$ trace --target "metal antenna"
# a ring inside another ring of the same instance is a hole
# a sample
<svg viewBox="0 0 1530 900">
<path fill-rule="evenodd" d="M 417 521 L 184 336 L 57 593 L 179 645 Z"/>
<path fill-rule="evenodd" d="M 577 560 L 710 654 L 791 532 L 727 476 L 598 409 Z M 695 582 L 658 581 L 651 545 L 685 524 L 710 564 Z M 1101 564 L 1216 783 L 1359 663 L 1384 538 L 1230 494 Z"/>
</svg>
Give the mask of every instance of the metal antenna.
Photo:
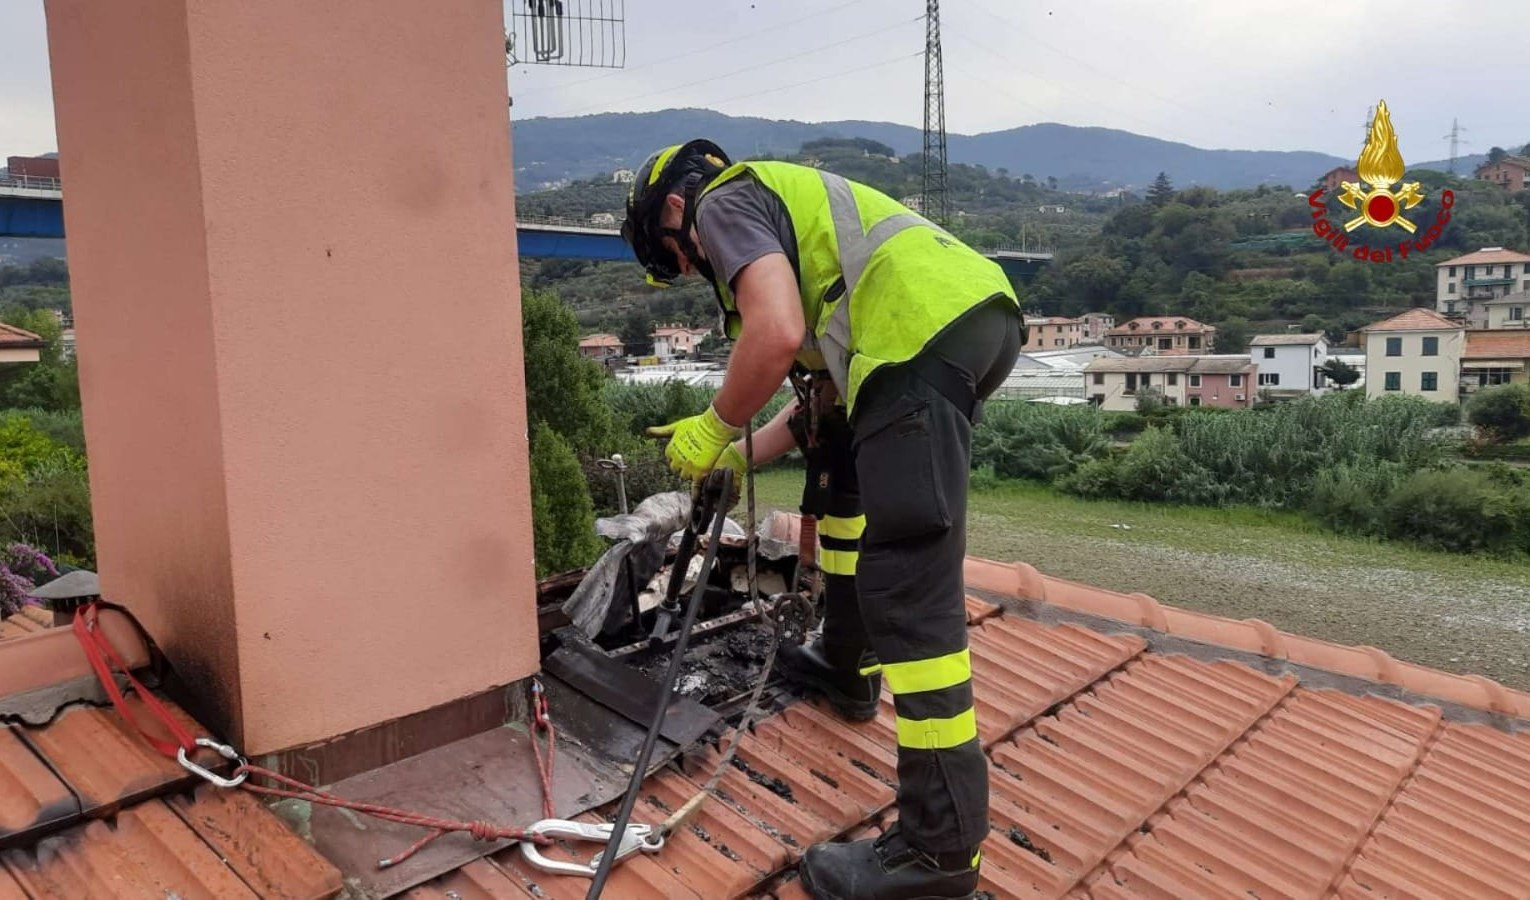
<svg viewBox="0 0 1530 900">
<path fill-rule="evenodd" d="M 923 151 L 922 213 L 937 224 L 945 226 L 948 220 L 947 170 L 947 146 L 944 107 L 943 68 L 939 22 L 939 0 L 927 0 L 926 25 Z"/>
<path fill-rule="evenodd" d="M 1459 135 L 1469 129 L 1459 126 L 1457 119 L 1453 118 L 1451 132 L 1442 138 L 1450 140 L 1450 150 L 1448 172 L 1453 175 L 1455 174 L 1459 147 L 1460 143 L 1469 143 L 1460 140 Z"/>
<path fill-rule="evenodd" d="M 505 36 L 506 63 L 510 66 L 527 63 L 563 66 L 622 68 L 625 62 L 624 0 L 511 0 L 511 28 Z"/>
</svg>

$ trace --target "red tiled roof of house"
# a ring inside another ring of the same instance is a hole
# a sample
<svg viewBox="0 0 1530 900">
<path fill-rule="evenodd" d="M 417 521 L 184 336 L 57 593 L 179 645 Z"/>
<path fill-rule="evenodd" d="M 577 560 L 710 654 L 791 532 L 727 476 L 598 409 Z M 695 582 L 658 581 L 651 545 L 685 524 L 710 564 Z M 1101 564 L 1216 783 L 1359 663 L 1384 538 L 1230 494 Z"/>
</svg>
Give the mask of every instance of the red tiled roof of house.
<svg viewBox="0 0 1530 900">
<path fill-rule="evenodd" d="M 1107 332 L 1107 336 L 1124 336 L 1150 334 L 1164 334 L 1199 333 L 1216 330 L 1215 328 L 1185 316 L 1144 316 L 1135 318 L 1119 324 Z M 1184 323 L 1184 327 L 1177 327 L 1180 322 Z"/>
<path fill-rule="evenodd" d="M 1345 646 L 1284 633 L 1259 620 L 1239 621 L 1168 607 L 1143 594 L 1125 594 L 1042 575 L 1033 566 L 969 559 L 966 571 L 975 704 L 989 767 L 992 830 L 986 843 L 982 890 L 997 898 L 1523 896 L 1530 837 L 1521 809 L 1530 806 L 1529 696 L 1478 676 L 1454 675 L 1398 661 L 1379 649 Z M 896 779 L 894 717 L 886 695 L 876 721 L 847 725 L 815 703 L 794 703 L 747 734 L 715 797 L 658 854 L 637 854 L 615 870 L 606 895 L 627 900 L 802 899 L 790 869 L 809 844 L 842 835 L 874 834 L 890 820 Z M 87 877 L 122 866 L 124 879 L 150 877 L 124 861 L 145 853 L 158 890 L 223 895 L 233 877 L 263 896 L 258 880 L 278 873 L 293 896 L 324 896 L 340 884 L 294 835 L 261 832 L 275 820 L 240 795 L 203 791 L 191 800 L 147 801 L 118 816 L 115 830 L 95 821 L 3 858 L 0 897 L 13 879 L 34 895 L 85 896 L 91 884 L 64 880 L 76 858 L 98 861 Z M 49 760 L 58 775 L 0 746 L 0 776 L 27 786 L 21 811 L 68 807 L 81 766 L 157 773 L 161 761 L 142 756 L 109 709 L 68 712 L 52 729 L 80 717 L 83 724 Z M 412 889 L 410 898 L 583 898 L 590 880 L 534 870 L 510 847 Z M 657 823 L 695 793 L 717 757 L 711 751 L 682 771 L 665 770 L 647 780 L 633 820 Z M 145 882 L 96 882 L 99 896 L 142 896 Z M 100 800 L 123 795 L 120 777 L 98 776 Z M 0 794 L 0 841 L 17 806 L 8 791 Z M 590 847 L 547 848 L 548 856 L 589 860 Z M 104 734 L 129 760 L 95 758 Z M 609 807 L 578 818 L 601 822 Z M 47 743 L 22 735 L 26 751 Z M 233 873 L 213 865 L 224 855 Z"/>
<path fill-rule="evenodd" d="M 1530 262 L 1530 255 L 1498 247 L 1486 248 L 1438 263 L 1435 268 L 1442 266 Z"/>
<path fill-rule="evenodd" d="M 1515 809 L 1530 802 L 1530 735 L 1514 734 L 1508 717 L 1530 715 L 1530 696 L 1479 677 L 1451 675 L 1400 662 L 1376 648 L 1353 648 L 1286 634 L 1258 620 L 1237 621 L 1165 607 L 1144 594 L 1127 595 L 1043 576 L 1032 567 L 968 560 L 970 587 L 1003 604 L 969 598 L 975 703 L 990 770 L 992 831 L 986 845 L 982 890 L 997 898 L 1255 896 L 1520 896 L 1530 837 Z M 614 876 L 609 889 L 622 898 L 758 897 L 799 900 L 805 896 L 789 870 L 808 844 L 837 835 L 875 834 L 891 815 L 895 766 L 892 703 L 886 695 L 877 721 L 847 725 L 814 703 L 799 703 L 759 725 L 740 747 L 741 768 L 729 773 L 688 834 L 675 836 L 658 856 L 633 860 Z M 530 871 L 515 851 L 504 851 L 415 889 L 416 900 L 469 896 L 580 898 L 588 882 Z M 636 818 L 658 821 L 694 792 L 709 770 L 710 757 L 693 770 L 650 778 Z"/>
<path fill-rule="evenodd" d="M 711 329 L 707 328 L 682 326 L 662 326 L 654 329 L 652 336 L 657 337 L 688 333 L 689 334 L 703 334 L 710 333 Z"/>
<path fill-rule="evenodd" d="M 1502 164 L 1510 165 L 1530 171 L 1530 159 L 1522 156 L 1509 155 L 1496 162 L 1486 161 L 1481 164 L 1474 170 L 1474 174 L 1479 173 L 1490 166 Z"/>
<path fill-rule="evenodd" d="M 1369 325 L 1359 330 L 1366 332 L 1437 330 L 1456 330 L 1464 328 L 1461 324 L 1444 316 L 1432 309 L 1419 307 L 1410 309 L 1393 317 Z"/>
<path fill-rule="evenodd" d="M 618 336 L 609 334 L 594 334 L 581 339 L 579 343 L 579 347 L 599 347 L 622 346 L 622 341 Z"/>
<path fill-rule="evenodd" d="M 1475 330 L 1466 332 L 1466 347 L 1463 355 L 1463 359 L 1530 359 L 1530 330 Z"/>
<path fill-rule="evenodd" d="M 40 725 L 0 724 L 0 898 L 257 897 L 316 898 L 335 896 L 342 887 L 340 873 L 249 793 L 204 787 L 190 794 L 197 777 L 151 748 L 116 709 L 70 704 Z M 70 629 L 46 629 L 0 642 L 0 700 L 16 700 L 35 684 L 61 684 L 89 670 Z M 147 661 L 146 648 L 121 642 L 132 631 L 123 618 L 103 613 L 103 628 L 114 636 L 131 665 Z M 126 701 L 137 722 L 164 734 L 144 704 L 131 694 Z M 170 713 L 196 735 L 208 732 L 171 703 Z M 194 759 L 206 766 L 218 760 L 209 751 L 199 751 Z"/>
<path fill-rule="evenodd" d="M 1321 333 L 1294 333 L 1290 334 L 1258 335 L 1250 339 L 1250 346 L 1258 347 L 1271 346 L 1310 345 L 1325 341 L 1326 337 Z"/>
<path fill-rule="evenodd" d="M 27 635 L 53 626 L 53 616 L 52 612 L 39 606 L 27 606 L 0 622 L 0 640 Z"/>
<path fill-rule="evenodd" d="M 44 339 L 38 335 L 20 328 L 0 322 L 0 346 L 9 346 L 23 348 L 35 347 L 40 348 L 46 345 Z"/>
</svg>

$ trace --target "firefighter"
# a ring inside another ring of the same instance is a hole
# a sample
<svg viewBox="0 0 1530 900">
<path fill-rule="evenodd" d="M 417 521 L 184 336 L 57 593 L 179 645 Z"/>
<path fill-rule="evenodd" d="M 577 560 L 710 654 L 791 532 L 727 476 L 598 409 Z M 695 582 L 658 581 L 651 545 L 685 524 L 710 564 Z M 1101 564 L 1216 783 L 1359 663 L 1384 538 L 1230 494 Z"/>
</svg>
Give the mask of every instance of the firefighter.
<svg viewBox="0 0 1530 900">
<path fill-rule="evenodd" d="M 639 170 L 629 197 L 622 233 L 654 284 L 696 273 L 710 282 L 720 304 L 725 336 L 736 342 L 723 385 L 707 410 L 658 429 L 671 466 L 685 478 L 699 478 L 718 464 L 747 469 L 739 435 L 793 370 L 811 372 L 811 393 L 756 431 L 753 463 L 759 466 L 801 442 L 812 446 L 804 510 L 820 515 L 821 565 L 826 575 L 825 622 L 812 644 L 782 649 L 782 670 L 789 679 L 823 695 L 842 716 L 859 721 L 874 717 L 883 681 L 894 696 L 898 749 L 898 824 L 874 840 L 816 845 L 805 853 L 800 876 L 815 897 L 841 900 L 965 898 L 974 895 L 988 822 L 988 767 L 979 741 L 973 703 L 962 571 L 971 431 L 981 405 L 1010 372 L 1025 337 L 1016 293 L 1002 270 L 945 231 L 872 188 L 820 170 L 783 162 L 734 162 L 713 142 L 701 139 L 659 150 Z"/>
</svg>

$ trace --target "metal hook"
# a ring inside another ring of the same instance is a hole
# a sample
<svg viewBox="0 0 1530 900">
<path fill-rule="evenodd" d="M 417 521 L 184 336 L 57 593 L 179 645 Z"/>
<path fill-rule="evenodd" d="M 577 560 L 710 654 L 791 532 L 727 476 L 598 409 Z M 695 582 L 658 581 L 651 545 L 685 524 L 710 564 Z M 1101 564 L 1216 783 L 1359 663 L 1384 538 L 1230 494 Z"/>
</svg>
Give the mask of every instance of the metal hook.
<svg viewBox="0 0 1530 900">
<path fill-rule="evenodd" d="M 248 777 L 248 772 L 241 772 L 232 779 L 223 778 L 194 762 L 189 757 L 184 747 L 177 751 L 177 760 L 182 767 L 221 788 L 235 788 L 241 786 Z M 195 739 L 195 746 L 214 750 L 224 759 L 244 765 L 246 761 L 239 753 L 230 746 L 204 737 Z"/>
<path fill-rule="evenodd" d="M 526 829 L 528 835 L 547 838 L 560 838 L 605 844 L 609 847 L 614 827 L 609 823 L 591 824 L 559 819 L 547 819 L 536 822 Z M 595 854 L 589 863 L 553 860 L 542 855 L 538 845 L 528 840 L 521 843 L 522 853 L 527 862 L 541 870 L 554 873 L 588 877 L 594 876 L 606 851 Z M 665 842 L 663 837 L 654 838 L 652 826 L 644 824 L 628 824 L 616 849 L 617 862 L 639 851 L 653 853 L 661 849 Z"/>
</svg>

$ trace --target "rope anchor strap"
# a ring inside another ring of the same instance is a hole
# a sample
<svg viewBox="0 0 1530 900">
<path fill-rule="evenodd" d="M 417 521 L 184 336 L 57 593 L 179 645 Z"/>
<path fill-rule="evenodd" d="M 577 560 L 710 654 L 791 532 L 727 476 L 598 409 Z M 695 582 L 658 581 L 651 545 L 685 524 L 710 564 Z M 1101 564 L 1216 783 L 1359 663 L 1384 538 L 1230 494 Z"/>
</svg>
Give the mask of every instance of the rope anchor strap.
<svg viewBox="0 0 1530 900">
<path fill-rule="evenodd" d="M 540 683 L 533 683 L 535 728 L 547 732 L 547 757 L 544 761 L 534 733 L 532 739 L 544 793 L 544 808 L 550 812 L 539 830 L 441 818 L 391 807 L 348 800 L 275 771 L 251 764 L 232 747 L 207 737 L 194 738 L 185 726 L 131 672 L 99 626 L 99 604 L 83 606 L 74 620 L 73 630 L 90 665 L 115 709 L 157 752 L 176 761 L 189 772 L 222 789 L 240 788 L 261 796 L 293 799 L 345 809 L 394 823 L 428 829 L 428 833 L 401 852 L 378 862 L 379 869 L 398 865 L 435 840 L 448 833 L 466 833 L 481 841 L 510 840 L 545 846 L 561 836 L 610 841 L 610 826 L 602 838 L 586 838 L 583 831 L 573 835 L 560 820 L 552 820 L 551 777 L 555 732 L 548 716 L 548 704 Z M 116 680 L 113 670 L 120 671 L 144 706 L 174 739 L 166 740 L 140 725 Z M 238 763 L 230 778 L 223 778 L 192 760 L 190 755 L 198 749 L 210 749 L 227 761 Z M 648 826 L 632 826 L 619 844 L 618 858 L 627 856 L 650 838 Z M 272 782 L 273 786 L 254 783 L 251 776 Z M 578 829 L 587 828 L 577 823 L 565 823 Z"/>
</svg>

